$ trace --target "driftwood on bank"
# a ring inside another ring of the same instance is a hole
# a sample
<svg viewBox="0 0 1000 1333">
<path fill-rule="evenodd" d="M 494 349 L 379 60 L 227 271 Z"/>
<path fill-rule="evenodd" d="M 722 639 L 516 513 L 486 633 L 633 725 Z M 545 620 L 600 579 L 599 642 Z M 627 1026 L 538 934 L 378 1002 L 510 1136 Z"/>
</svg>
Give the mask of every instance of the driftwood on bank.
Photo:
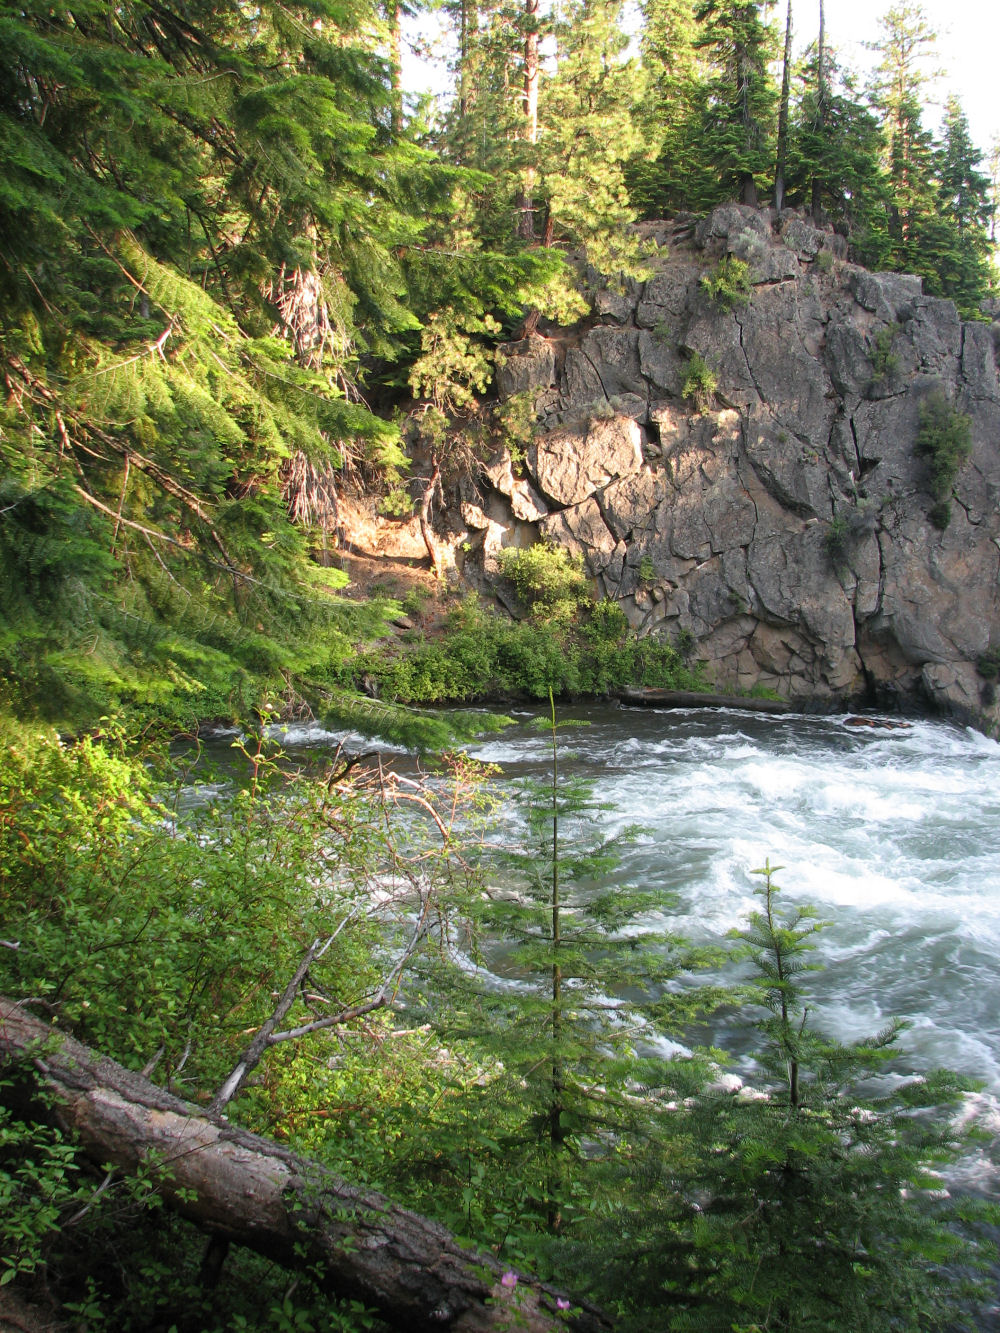
<svg viewBox="0 0 1000 1333">
<path fill-rule="evenodd" d="M 612 1327 L 602 1315 L 528 1276 L 507 1271 L 490 1255 L 463 1249 L 443 1227 L 395 1205 L 380 1194 L 353 1187 L 330 1171 L 265 1139 L 213 1118 L 39 1020 L 15 1003 L 0 996 L 0 1061 L 27 1058 L 57 1103 L 59 1121 L 98 1166 L 110 1165 L 126 1173 L 153 1167 L 158 1191 L 172 1208 L 213 1235 L 253 1249 L 286 1266 L 313 1272 L 330 1293 L 363 1301 L 392 1326 L 408 1333 L 490 1333 L 513 1328 L 530 1333 L 550 1333 L 567 1327 L 581 1333 L 602 1333 Z"/>
<path fill-rule="evenodd" d="M 650 687 L 624 688 L 619 697 L 623 704 L 662 708 L 730 708 L 768 714 L 786 714 L 792 711 L 791 705 L 785 701 L 747 696 L 737 696 L 665 689 Z"/>
</svg>

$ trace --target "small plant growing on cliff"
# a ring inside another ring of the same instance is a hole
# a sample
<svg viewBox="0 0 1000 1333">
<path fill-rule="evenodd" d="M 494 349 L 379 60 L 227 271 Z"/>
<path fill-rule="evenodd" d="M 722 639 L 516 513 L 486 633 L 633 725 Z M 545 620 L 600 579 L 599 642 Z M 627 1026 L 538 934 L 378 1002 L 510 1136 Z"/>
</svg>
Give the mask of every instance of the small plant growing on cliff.
<svg viewBox="0 0 1000 1333">
<path fill-rule="evenodd" d="M 834 254 L 828 249 L 821 249 L 816 256 L 816 263 L 819 270 L 823 273 L 828 273 L 834 268 Z"/>
<path fill-rule="evenodd" d="M 573 556 L 564 548 L 541 542 L 525 550 L 509 548 L 498 553 L 501 573 L 512 582 L 519 598 L 536 614 L 542 614 L 547 620 L 564 622 L 572 619 L 577 609 L 589 597 L 589 584 L 584 570 L 582 557 Z"/>
<path fill-rule="evenodd" d="M 847 564 L 849 549 L 851 528 L 848 519 L 842 514 L 837 514 L 831 520 L 824 535 L 824 548 L 832 566 L 835 570 L 839 570 Z"/>
<path fill-rule="evenodd" d="M 954 484 L 961 466 L 966 462 L 972 451 L 970 418 L 956 409 L 941 390 L 935 390 L 927 396 L 920 408 L 920 424 L 915 447 L 916 455 L 927 460 L 930 473 L 930 490 L 935 503 L 929 512 L 930 521 L 942 531 L 949 525 L 951 515 L 950 500 Z"/>
<path fill-rule="evenodd" d="M 683 398 L 690 400 L 698 412 L 705 413 L 710 407 L 717 388 L 717 375 L 712 370 L 699 353 L 695 352 L 690 359 L 681 392 Z"/>
<path fill-rule="evenodd" d="M 379 500 L 377 508 L 380 515 L 403 520 L 410 518 L 413 512 L 413 500 L 406 488 L 399 486 L 394 486 Z"/>
<path fill-rule="evenodd" d="M 640 584 L 644 586 L 649 586 L 655 581 L 656 573 L 654 563 L 651 557 L 647 555 L 641 558 L 638 570 L 638 576 Z"/>
<path fill-rule="evenodd" d="M 892 349 L 895 341 L 895 330 L 889 326 L 879 330 L 875 337 L 872 354 L 873 384 L 881 384 L 888 380 L 899 370 L 900 358 Z"/>
<path fill-rule="evenodd" d="M 752 289 L 752 274 L 748 264 L 732 255 L 726 255 L 721 259 L 713 272 L 702 277 L 701 284 L 715 306 L 722 310 L 731 311 L 748 303 Z"/>
<path fill-rule="evenodd" d="M 496 407 L 494 415 L 499 431 L 501 443 L 508 449 L 512 464 L 516 468 L 523 465 L 526 453 L 534 438 L 537 420 L 533 392 L 527 390 L 513 395 Z"/>
</svg>

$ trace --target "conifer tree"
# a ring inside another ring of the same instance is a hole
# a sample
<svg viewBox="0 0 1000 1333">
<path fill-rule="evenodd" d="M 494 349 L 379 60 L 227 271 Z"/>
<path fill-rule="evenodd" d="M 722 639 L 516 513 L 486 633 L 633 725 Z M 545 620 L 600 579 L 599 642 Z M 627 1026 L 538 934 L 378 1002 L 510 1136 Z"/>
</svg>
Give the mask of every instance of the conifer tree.
<svg viewBox="0 0 1000 1333">
<path fill-rule="evenodd" d="M 389 142 L 386 68 L 360 38 L 370 13 L 321 4 L 309 17 L 266 4 L 250 19 L 235 7 L 115 7 L 93 1 L 58 14 L 30 6 L 2 18 L 5 58 L 0 73 L 0 229 L 4 242 L 0 347 L 8 394 L 3 436 L 6 473 L 0 540 L 13 561 L 4 615 L 23 617 L 18 675 L 36 675 L 35 695 L 58 708 L 129 695 L 148 703 L 166 678 L 173 692 L 218 712 L 244 667 L 274 668 L 289 655 L 269 634 L 280 618 L 290 630 L 299 616 L 330 616 L 329 588 L 309 587 L 302 540 L 286 522 L 282 489 L 287 461 L 300 455 L 320 467 L 345 460 L 398 464 L 397 432 L 366 409 L 357 388 L 364 356 L 393 354 L 415 321 L 397 255 L 416 239 L 449 187 L 412 146 Z M 81 549 L 60 604 L 23 598 L 38 564 L 71 542 Z M 110 596 L 107 577 L 117 569 L 120 595 Z"/>
<path fill-rule="evenodd" d="M 897 4 L 882 18 L 883 36 L 877 47 L 882 56 L 872 94 L 883 119 L 886 168 L 890 184 L 888 227 L 892 266 L 923 276 L 929 294 L 953 297 L 965 315 L 973 315 L 988 286 L 987 179 L 977 170 L 981 155 L 972 145 L 967 124 L 958 102 L 951 100 L 946 111 L 943 143 L 937 144 L 922 122 L 921 94 L 933 76 L 923 66 L 933 58 L 936 36 L 921 9 L 914 4 Z"/>
<path fill-rule="evenodd" d="M 622 59 L 627 45 L 621 0 L 571 0 L 556 25 L 557 61 L 554 73 L 544 81 L 539 162 L 539 193 L 544 195 L 546 215 L 544 242 L 583 247 L 588 261 L 601 273 L 612 274 L 620 270 L 642 273 L 638 246 L 628 230 L 635 217 L 625 180 L 625 165 L 640 147 L 634 112 L 642 90 L 636 62 Z"/>
<path fill-rule="evenodd" d="M 714 71 L 707 88 L 708 100 L 702 115 L 702 151 L 718 173 L 722 187 L 734 191 L 742 204 L 758 205 L 758 183 L 769 176 L 773 160 L 771 145 L 776 97 L 768 67 L 774 53 L 775 35 L 765 20 L 760 0 L 703 0 L 695 12 L 701 29 L 695 44 L 709 55 Z"/>
<path fill-rule="evenodd" d="M 787 161 L 789 122 L 793 26 L 792 25 L 793 13 L 791 0 L 787 0 L 784 44 L 782 64 L 782 76 L 777 133 L 774 199 L 774 206 L 779 216 L 783 209 L 785 193 L 785 176 Z"/>
<path fill-rule="evenodd" d="M 633 162 L 629 174 L 632 198 L 645 217 L 663 217 L 682 209 L 698 209 L 711 206 L 721 196 L 718 178 L 699 150 L 700 128 L 708 97 L 705 53 L 695 43 L 698 30 L 694 15 L 696 0 L 646 0 L 641 38 L 642 60 L 646 78 L 645 94 L 637 114 L 645 149 Z"/>
<path fill-rule="evenodd" d="M 885 163 L 891 186 L 889 232 L 897 265 L 917 271 L 912 265 L 917 258 L 920 223 L 933 210 L 933 140 L 922 124 L 922 91 L 937 74 L 926 72 L 925 62 L 934 58 L 936 35 L 919 5 L 901 2 L 891 7 L 881 19 L 882 37 L 874 47 L 881 57 L 872 91 L 872 102 L 881 115 L 885 140 Z"/>
<path fill-rule="evenodd" d="M 820 208 L 847 232 L 855 259 L 876 268 L 887 260 L 886 215 L 889 188 L 881 160 L 882 140 L 877 120 L 859 97 L 849 75 L 844 75 L 833 56 L 827 55 L 823 113 L 817 103 L 818 78 L 815 55 L 806 59 L 801 71 L 799 92 L 793 110 L 789 147 L 787 185 L 790 198 L 811 207 L 818 200 Z"/>
<path fill-rule="evenodd" d="M 490 881 L 501 880 L 473 910 L 475 930 L 490 942 L 490 969 L 498 979 L 476 975 L 453 988 L 454 1013 L 443 1021 L 446 1038 L 473 1037 L 483 1069 L 475 1086 L 464 1088 L 462 1108 L 478 1128 L 475 1147 L 479 1186 L 488 1201 L 505 1199 L 500 1214 L 526 1245 L 532 1230 L 570 1236 L 581 1229 L 588 1199 L 602 1200 L 601 1176 L 612 1167 L 631 1134 L 641 1134 L 648 1114 L 641 1092 L 672 1078 L 661 1058 L 639 1054 L 643 1044 L 650 1050 L 661 1032 L 694 1013 L 705 992 L 672 990 L 667 983 L 682 969 L 696 965 L 708 956 L 665 932 L 635 932 L 634 921 L 648 901 L 643 891 L 607 882 L 633 830 L 625 828 L 612 838 L 594 837 L 593 825 L 601 810 L 590 783 L 564 774 L 552 697 L 549 716 L 538 721 L 549 732 L 551 771 L 549 781 L 523 784 L 525 841 L 486 867 Z"/>
<path fill-rule="evenodd" d="M 753 1057 L 761 1073 L 756 1087 L 715 1086 L 689 1101 L 687 1116 L 675 1109 L 664 1113 L 664 1160 L 658 1190 L 661 1213 L 655 1233 L 629 1237 L 613 1280 L 645 1295 L 645 1307 L 635 1327 L 680 1330 L 735 1328 L 781 1333 L 803 1330 L 862 1333 L 967 1328 L 989 1287 L 984 1274 L 991 1257 L 985 1230 L 995 1210 L 968 1200 L 949 1200 L 936 1168 L 959 1157 L 968 1139 L 947 1117 L 966 1085 L 944 1072 L 909 1080 L 878 1077 L 898 1052 L 899 1023 L 890 1023 L 871 1038 L 848 1044 L 826 1037 L 812 1022 L 806 978 L 818 966 L 809 958 L 822 924 L 808 906 L 780 910 L 774 866 L 761 869 L 760 906 L 739 936 L 751 970 L 744 1001 L 756 1013 Z M 686 1135 L 689 1155 L 686 1163 L 679 1143 Z"/>
</svg>

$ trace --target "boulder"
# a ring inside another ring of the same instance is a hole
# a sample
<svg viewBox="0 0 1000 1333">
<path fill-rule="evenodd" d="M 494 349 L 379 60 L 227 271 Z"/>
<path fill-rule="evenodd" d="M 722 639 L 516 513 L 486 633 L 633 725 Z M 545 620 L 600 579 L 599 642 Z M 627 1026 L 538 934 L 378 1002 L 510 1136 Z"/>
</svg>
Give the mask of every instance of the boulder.
<svg viewBox="0 0 1000 1333">
<path fill-rule="evenodd" d="M 563 428 L 541 437 L 528 451 L 528 466 L 540 491 L 557 506 L 567 507 L 579 504 L 615 479 L 638 473 L 643 464 L 642 433 L 634 419 L 617 415 L 610 418 L 592 420 L 585 433 Z"/>
<path fill-rule="evenodd" d="M 505 344 L 498 349 L 494 379 L 500 400 L 505 400 L 521 392 L 533 392 L 547 388 L 555 383 L 556 366 L 555 349 L 547 339 L 535 333 L 517 342 Z"/>
</svg>

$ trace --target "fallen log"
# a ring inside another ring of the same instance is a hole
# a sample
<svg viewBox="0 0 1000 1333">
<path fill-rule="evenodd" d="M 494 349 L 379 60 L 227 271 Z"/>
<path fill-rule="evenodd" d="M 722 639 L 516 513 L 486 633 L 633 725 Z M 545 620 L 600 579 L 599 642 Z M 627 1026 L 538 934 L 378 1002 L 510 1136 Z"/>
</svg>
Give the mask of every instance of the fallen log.
<svg viewBox="0 0 1000 1333">
<path fill-rule="evenodd" d="M 637 687 L 623 689 L 619 697 L 621 702 L 629 705 L 662 708 L 729 708 L 768 714 L 786 714 L 792 712 L 792 706 L 785 701 L 764 698 L 664 689 L 653 687 Z"/>
<path fill-rule="evenodd" d="M 600 1312 L 527 1275 L 503 1268 L 491 1255 L 462 1248 L 444 1227 L 398 1206 L 376 1192 L 355 1188 L 321 1165 L 199 1110 L 34 1017 L 16 1003 L 0 997 L 0 1061 L 26 1060 L 55 1099 L 57 1120 L 98 1167 L 112 1166 L 128 1174 L 152 1170 L 158 1192 L 169 1206 L 214 1236 L 250 1248 L 290 1268 L 310 1270 L 329 1293 L 362 1301 L 393 1327 L 412 1333 L 495 1333 L 515 1327 L 528 1333 L 552 1333 L 569 1328 L 581 1333 L 606 1333 L 612 1326 Z"/>
</svg>

